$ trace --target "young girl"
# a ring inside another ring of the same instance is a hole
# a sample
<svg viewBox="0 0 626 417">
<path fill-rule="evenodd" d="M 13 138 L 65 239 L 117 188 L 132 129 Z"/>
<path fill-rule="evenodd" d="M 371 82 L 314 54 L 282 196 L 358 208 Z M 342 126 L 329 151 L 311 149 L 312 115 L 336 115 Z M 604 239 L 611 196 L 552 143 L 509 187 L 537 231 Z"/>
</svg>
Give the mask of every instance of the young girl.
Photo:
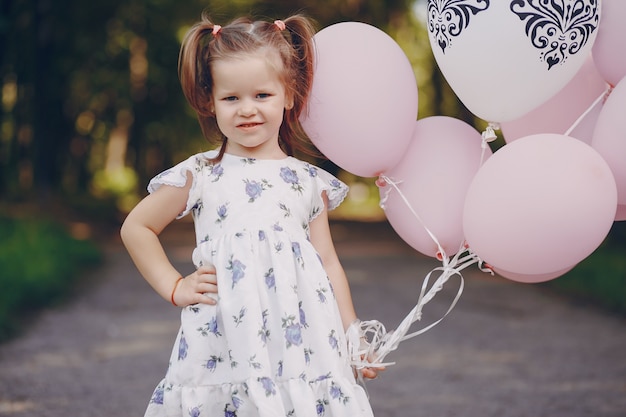
<svg viewBox="0 0 626 417">
<path fill-rule="evenodd" d="M 218 132 L 219 150 L 194 155 L 152 179 L 148 187 L 150 194 L 129 213 L 120 231 L 123 241 L 142 275 L 163 298 L 182 308 L 180 328 L 165 377 L 155 390 L 145 416 L 298 416 L 373 416 L 363 389 L 357 383 L 348 356 L 344 332 L 356 318 L 347 280 L 331 240 L 327 212 L 343 201 L 348 187 L 330 174 L 293 156 L 293 151 L 306 149 L 306 138 L 298 119 L 310 92 L 313 74 L 313 27 L 305 17 L 297 15 L 282 21 L 269 22 L 240 19 L 222 28 L 206 18 L 191 28 L 183 42 L 179 62 L 179 74 L 184 94 L 197 113 L 205 137 Z M 191 212 L 194 219 L 197 244 L 192 257 L 197 270 L 184 278 L 170 263 L 157 237 L 170 222 Z M 375 378 L 377 369 L 363 369 L 364 377 Z"/>
</svg>

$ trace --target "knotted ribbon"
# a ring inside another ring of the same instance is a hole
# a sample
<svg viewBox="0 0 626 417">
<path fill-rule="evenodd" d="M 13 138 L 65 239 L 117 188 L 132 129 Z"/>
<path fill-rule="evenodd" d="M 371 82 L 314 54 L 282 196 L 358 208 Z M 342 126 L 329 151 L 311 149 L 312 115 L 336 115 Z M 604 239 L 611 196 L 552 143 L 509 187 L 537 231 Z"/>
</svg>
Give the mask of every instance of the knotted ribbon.
<svg viewBox="0 0 626 417">
<path fill-rule="evenodd" d="M 359 370 L 366 367 L 379 367 L 392 365 L 396 362 L 384 362 L 385 357 L 391 352 L 395 350 L 401 342 L 422 334 L 437 325 L 452 311 L 459 299 L 464 289 L 464 281 L 461 271 L 474 264 L 478 264 L 479 269 L 484 272 L 490 272 L 493 276 L 493 272 L 464 242 L 455 255 L 449 258 L 435 236 L 424 223 L 419 215 L 413 208 L 406 197 L 398 187 L 399 183 L 384 175 L 380 175 L 376 183 L 379 187 L 390 186 L 381 199 L 380 205 L 383 209 L 389 194 L 392 190 L 396 190 L 411 212 L 422 225 L 428 234 L 436 244 L 438 249 L 437 258 L 442 261 L 442 266 L 435 268 L 428 273 L 424 279 L 416 305 L 395 330 L 388 332 L 383 324 L 376 320 L 363 321 L 355 320 L 346 331 L 349 353 L 352 366 L 356 369 L 360 380 L 362 380 Z M 460 283 L 457 293 L 445 314 L 433 323 L 417 331 L 407 334 L 411 326 L 417 321 L 421 320 L 423 307 L 443 288 L 445 283 L 453 276 L 458 276 Z M 435 277 L 438 272 L 439 274 L 429 289 L 430 280 Z"/>
</svg>

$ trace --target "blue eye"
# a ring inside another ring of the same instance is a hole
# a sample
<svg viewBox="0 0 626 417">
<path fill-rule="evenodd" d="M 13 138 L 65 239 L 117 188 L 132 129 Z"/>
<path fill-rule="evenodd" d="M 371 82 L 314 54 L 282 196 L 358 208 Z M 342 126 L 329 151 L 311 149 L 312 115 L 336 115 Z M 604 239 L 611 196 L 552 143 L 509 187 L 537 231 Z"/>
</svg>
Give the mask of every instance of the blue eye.
<svg viewBox="0 0 626 417">
<path fill-rule="evenodd" d="M 257 94 L 257 97 L 261 99 L 263 99 L 267 98 L 271 96 L 269 93 L 261 93 Z"/>
<path fill-rule="evenodd" d="M 229 96 L 224 98 L 221 100 L 228 101 L 233 101 L 237 100 L 237 97 L 235 96 Z"/>
</svg>

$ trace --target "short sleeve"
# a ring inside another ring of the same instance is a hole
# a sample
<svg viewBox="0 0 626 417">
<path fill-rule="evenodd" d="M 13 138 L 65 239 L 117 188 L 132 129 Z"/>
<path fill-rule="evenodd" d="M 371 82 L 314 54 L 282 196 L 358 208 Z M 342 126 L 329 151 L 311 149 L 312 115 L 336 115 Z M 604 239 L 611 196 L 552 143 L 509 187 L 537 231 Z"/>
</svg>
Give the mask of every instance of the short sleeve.
<svg viewBox="0 0 626 417">
<path fill-rule="evenodd" d="M 201 154 L 197 154 L 160 173 L 151 179 L 147 187 L 148 192 L 152 193 L 159 189 L 163 185 L 178 187 L 184 187 L 187 182 L 187 174 L 192 173 L 192 183 L 186 205 L 185 210 L 176 217 L 181 218 L 187 215 L 193 208 L 197 206 L 200 201 L 201 197 L 199 181 L 201 177 L 200 172 L 203 166 L 206 165 L 206 158 Z"/>
<path fill-rule="evenodd" d="M 339 206 L 347 196 L 349 189 L 347 185 L 323 169 L 317 168 L 316 171 L 315 180 L 317 187 L 317 197 L 323 208 L 323 202 L 321 199 L 321 193 L 325 191 L 328 199 L 328 210 L 332 210 Z"/>
</svg>

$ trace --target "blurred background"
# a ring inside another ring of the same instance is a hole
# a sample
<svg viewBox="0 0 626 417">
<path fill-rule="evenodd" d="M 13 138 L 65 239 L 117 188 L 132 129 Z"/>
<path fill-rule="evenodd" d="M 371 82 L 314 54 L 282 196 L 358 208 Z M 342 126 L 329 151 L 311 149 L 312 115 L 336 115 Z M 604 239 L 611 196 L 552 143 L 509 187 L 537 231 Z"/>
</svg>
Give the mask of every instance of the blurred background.
<svg viewBox="0 0 626 417">
<path fill-rule="evenodd" d="M 473 116 L 461 105 L 436 68 L 423 22 L 419 17 L 423 1 L 401 0 L 254 1 L 192 0 L 183 2 L 171 0 L 66 1 L 62 6 L 50 0 L 3 0 L 0 7 L 0 80 L 2 87 L 2 109 L 0 133 L 0 190 L 3 211 L 15 208 L 49 212 L 51 207 L 78 210 L 83 214 L 120 219 L 144 194 L 145 185 L 151 177 L 192 153 L 207 149 L 194 114 L 184 100 L 177 76 L 177 60 L 180 43 L 185 32 L 207 9 L 215 22 L 225 23 L 242 14 L 273 20 L 297 12 L 303 12 L 315 19 L 319 29 L 340 21 L 361 21 L 381 28 L 396 40 L 412 63 L 418 85 L 420 116 L 449 115 L 473 123 Z M 343 177 L 355 186 L 354 196 L 363 212 L 348 210 L 348 217 L 381 217 L 377 209 L 378 193 L 367 179 Z M 363 204 L 371 191 L 373 204 Z"/>
<path fill-rule="evenodd" d="M 440 73 L 432 54 L 424 21 L 425 0 L 185 0 L 65 0 L 0 0 L 0 286 L 0 340 L 12 331 L 16 312 L 67 297 L 65 290 L 84 265 L 97 265 L 102 259 L 96 242 L 101 231 L 114 235 L 127 212 L 144 196 L 147 180 L 190 154 L 208 149 L 197 122 L 180 89 L 177 73 L 178 50 L 184 33 L 207 9 L 215 22 L 223 24 L 243 14 L 273 20 L 301 11 L 315 19 L 320 29 L 341 21 L 367 22 L 386 32 L 400 45 L 413 66 L 419 93 L 419 118 L 442 114 L 463 120 L 481 130 L 485 125 L 463 106 Z M 346 221 L 385 221 L 374 178 L 358 178 L 326 162 L 323 166 L 351 184 L 351 195 L 335 216 Z M 610 298 L 609 307 L 624 310 L 624 247 L 618 244 L 619 250 L 600 261 L 602 269 L 591 264 L 581 275 L 596 274 L 603 277 L 614 270 L 617 274 L 599 299 Z M 591 297 L 586 279 L 575 292 Z M 624 227 L 608 240 L 624 243 Z"/>
</svg>

